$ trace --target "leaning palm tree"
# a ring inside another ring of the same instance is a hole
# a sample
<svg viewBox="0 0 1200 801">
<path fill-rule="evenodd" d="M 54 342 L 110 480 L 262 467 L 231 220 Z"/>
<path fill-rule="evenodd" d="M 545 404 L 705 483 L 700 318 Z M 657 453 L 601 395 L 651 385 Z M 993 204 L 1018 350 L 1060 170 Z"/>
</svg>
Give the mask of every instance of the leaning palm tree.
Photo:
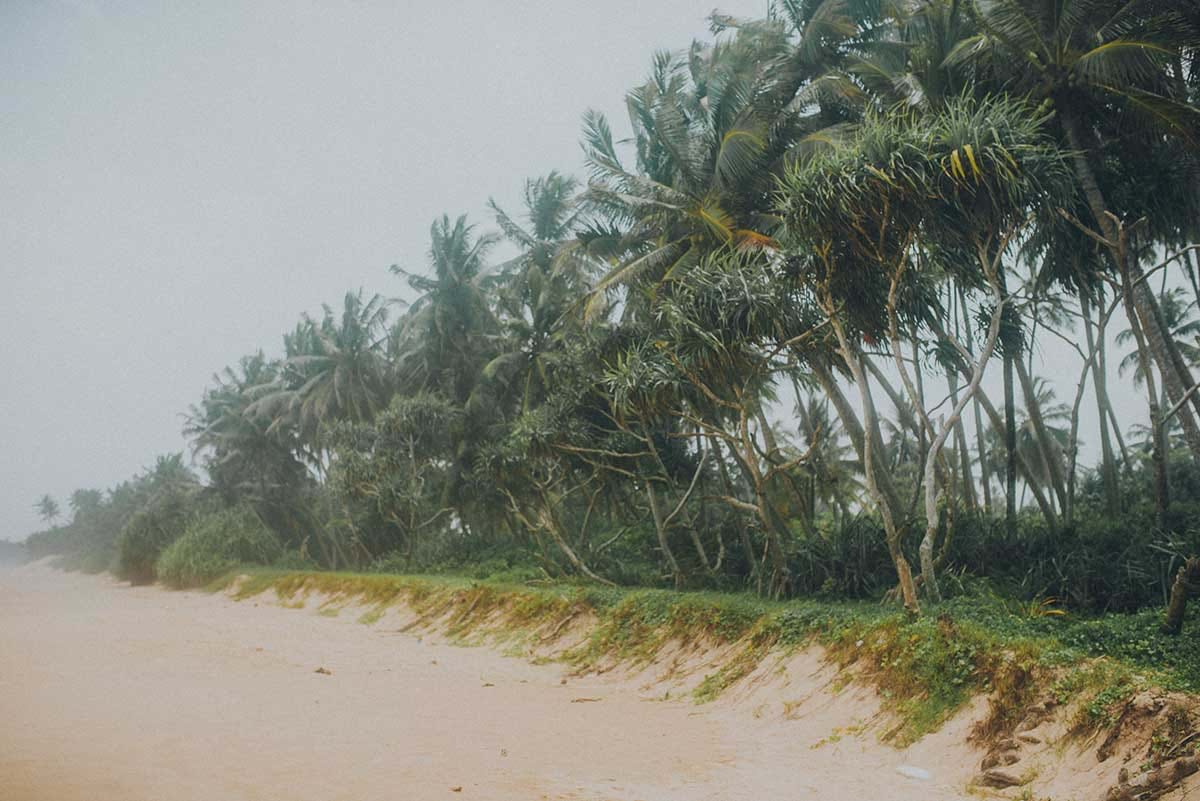
<svg viewBox="0 0 1200 801">
<path fill-rule="evenodd" d="M 585 114 L 584 145 L 592 175 L 586 197 L 606 224 L 584 234 L 585 243 L 612 262 L 611 270 L 597 284 L 588 310 L 602 309 L 605 291 L 637 282 L 650 287 L 685 273 L 706 255 L 725 247 L 760 247 L 771 242 L 768 233 L 774 224 L 770 197 L 787 151 L 795 145 L 803 128 L 803 117 L 777 92 L 776 73 L 770 69 L 791 52 L 787 25 L 781 22 L 740 27 L 735 38 L 709 46 L 695 43 L 687 54 L 658 53 L 648 81 L 628 94 L 627 102 L 637 163 L 627 168 L 620 158 L 607 119 L 593 110 Z"/>
<path fill-rule="evenodd" d="M 283 496 L 292 497 L 307 476 L 306 463 L 313 464 L 315 457 L 306 447 L 293 426 L 252 409 L 259 395 L 275 393 L 282 364 L 267 359 L 259 352 L 240 360 L 236 368 L 227 367 L 215 376 L 199 403 L 192 406 L 186 416 L 184 434 L 191 437 L 194 454 L 201 454 L 212 485 L 229 500 L 244 499 L 263 503 Z"/>
</svg>

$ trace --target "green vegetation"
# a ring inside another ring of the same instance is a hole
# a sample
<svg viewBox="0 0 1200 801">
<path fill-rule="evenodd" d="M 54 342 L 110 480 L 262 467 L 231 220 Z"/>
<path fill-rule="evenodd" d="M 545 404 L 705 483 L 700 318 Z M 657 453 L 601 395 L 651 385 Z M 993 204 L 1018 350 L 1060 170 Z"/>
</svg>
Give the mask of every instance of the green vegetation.
<svg viewBox="0 0 1200 801">
<path fill-rule="evenodd" d="M 150 504 L 134 513 L 122 530 L 117 542 L 117 558 L 114 573 L 136 584 L 151 583 L 157 578 L 155 568 L 161 553 L 183 534 L 194 516 L 188 496 L 184 490 L 175 488 L 155 498 Z"/>
<path fill-rule="evenodd" d="M 262 523 L 251 508 L 240 506 L 200 516 L 193 520 L 180 537 L 162 551 L 155 568 L 158 579 L 169 586 L 179 588 L 205 586 L 240 565 L 270 565 L 281 556 L 281 548 L 275 537 Z"/>
<path fill-rule="evenodd" d="M 1170 685 L 1197 690 L 1196 620 L 1160 634 L 1161 607 L 1200 589 L 1180 568 L 1200 550 L 1200 400 L 1196 378 L 1200 253 L 1200 17 L 1177 3 L 1106 0 L 925 0 L 909 3 L 781 0 L 764 20 L 711 16 L 713 40 L 654 56 L 647 80 L 627 93 L 628 140 L 596 111 L 584 114 L 585 183 L 555 171 L 527 182 L 519 213 L 490 204 L 499 235 L 445 214 L 432 223 L 426 268 L 392 267 L 410 301 L 397 316 L 383 296 L 353 291 L 285 334 L 281 353 L 253 352 L 219 374 L 187 416 L 203 482 L 174 456 L 108 494 L 76 492 L 70 522 L 29 537 L 31 555 L 62 554 L 66 564 L 181 585 L 201 583 L 236 560 L 355 572 L 256 576 L 242 590 L 346 592 L 377 606 L 402 598 L 423 614 L 450 613 L 463 634 L 499 612 L 515 626 L 555 625 L 581 610 L 598 617 L 593 637 L 571 660 L 645 659 L 667 640 L 696 634 L 744 646 L 740 656 L 703 681 L 697 697 L 714 697 L 774 651 L 817 637 L 840 659 L 873 675 L 914 732 L 928 729 L 973 692 L 1004 685 L 1020 695 L 1038 669 L 1099 655 Z M 1118 421 L 1107 392 L 1113 362 L 1146 394 L 1146 416 Z M 446 573 L 552 583 L 544 590 L 392 578 L 388 572 Z M 1040 377 L 1036 355 L 1049 344 L 1073 355 Z M 1083 442 L 1099 444 L 1097 465 L 1078 463 Z M 1133 672 L 1107 678 L 1111 688 L 1137 685 Z M 38 503 L 52 525 L 56 504 Z"/>
</svg>

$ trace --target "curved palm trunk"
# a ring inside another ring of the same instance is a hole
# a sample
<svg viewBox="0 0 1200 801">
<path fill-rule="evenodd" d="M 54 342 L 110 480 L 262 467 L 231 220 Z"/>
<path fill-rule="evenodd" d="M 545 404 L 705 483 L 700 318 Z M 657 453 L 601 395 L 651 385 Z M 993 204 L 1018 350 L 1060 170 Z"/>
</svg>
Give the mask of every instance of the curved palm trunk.
<svg viewBox="0 0 1200 801">
<path fill-rule="evenodd" d="M 1132 308 L 1129 316 L 1136 316 L 1142 327 L 1146 347 L 1160 370 L 1171 403 L 1182 403 L 1187 391 L 1196 383 L 1163 322 L 1161 311 L 1140 267 L 1128 252 L 1124 232 L 1110 212 L 1101 189 L 1088 161 L 1079 122 L 1069 110 L 1062 114 L 1062 123 L 1074 153 L 1072 159 L 1077 177 L 1092 214 L 1106 241 L 1107 249 L 1122 278 L 1123 289 Z M 1193 393 L 1190 410 L 1186 405 L 1180 408 L 1179 416 L 1185 439 L 1195 460 L 1200 461 L 1200 430 L 1191 411 L 1200 412 L 1200 398 Z"/>
<path fill-rule="evenodd" d="M 922 571 L 921 576 L 933 599 L 939 601 L 941 596 L 934 563 L 933 552 L 938 522 L 937 511 L 938 490 L 935 483 L 934 468 L 941 450 L 954 427 L 958 422 L 968 402 L 977 392 L 999 336 L 1004 303 L 1000 301 L 998 288 L 993 286 L 997 301 L 983 350 L 973 368 L 970 380 L 962 397 L 955 404 L 948 418 L 942 425 L 931 445 L 925 468 L 925 496 L 926 530 L 919 549 Z"/>
<path fill-rule="evenodd" d="M 814 362 L 810 365 L 813 373 L 838 414 L 844 428 L 864 468 L 867 463 L 866 431 L 853 406 L 843 392 L 826 365 Z M 894 510 L 903 508 L 887 467 L 878 459 L 877 454 L 883 451 L 882 439 L 876 422 L 871 451 L 872 458 L 876 468 L 876 484 Z"/>
<path fill-rule="evenodd" d="M 863 466 L 868 491 L 880 512 L 883 521 L 887 546 L 898 575 L 901 594 L 905 608 L 911 614 L 919 614 L 920 609 L 910 566 L 901 548 L 901 534 L 896 518 L 898 507 L 891 505 L 890 500 L 881 489 L 875 462 L 873 437 L 868 434 L 863 441 Z M 866 375 L 857 353 L 851 346 L 832 303 L 826 303 L 826 317 L 830 320 L 839 344 L 839 349 L 854 378 L 861 397 L 864 424 L 868 432 L 878 429 L 877 416 Z"/>
<path fill-rule="evenodd" d="M 1166 462 L 1164 429 L 1157 389 L 1147 353 L 1144 332 L 1132 307 L 1132 300 L 1128 292 L 1123 292 L 1123 299 L 1129 316 L 1130 328 L 1136 341 L 1139 365 L 1145 378 L 1149 407 L 1151 441 L 1155 480 L 1156 515 L 1159 527 L 1165 529 L 1167 520 L 1167 511 L 1169 504 L 1169 479 Z"/>
</svg>

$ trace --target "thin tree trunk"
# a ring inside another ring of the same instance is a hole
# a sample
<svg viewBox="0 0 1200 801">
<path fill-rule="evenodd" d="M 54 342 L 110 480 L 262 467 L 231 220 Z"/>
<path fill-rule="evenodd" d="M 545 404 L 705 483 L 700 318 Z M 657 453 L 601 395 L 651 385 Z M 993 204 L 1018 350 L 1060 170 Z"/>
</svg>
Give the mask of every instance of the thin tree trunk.
<svg viewBox="0 0 1200 801">
<path fill-rule="evenodd" d="M 1159 527 L 1165 530 L 1169 497 L 1169 481 L 1163 444 L 1160 404 L 1143 331 L 1138 318 L 1134 312 L 1132 300 L 1128 291 L 1124 291 L 1122 296 L 1136 345 L 1139 364 L 1145 379 L 1149 406 L 1150 432 L 1152 447 L 1152 462 L 1154 466 L 1155 484 L 1156 516 Z"/>
<path fill-rule="evenodd" d="M 833 405 L 852 444 L 866 474 L 866 432 L 853 407 L 843 393 L 826 365 L 815 362 L 810 366 L 814 376 Z M 871 450 L 872 458 L 875 462 L 877 486 L 893 509 L 901 509 L 902 505 L 886 465 L 877 457 L 877 453 L 882 451 L 881 439 L 876 428 L 875 443 Z"/>
<path fill-rule="evenodd" d="M 974 480 L 971 469 L 971 460 L 962 415 L 959 415 L 955 422 L 955 446 L 959 456 L 962 484 L 965 490 L 964 497 L 968 509 L 973 512 L 978 512 L 979 504 L 975 492 Z M 959 397 L 958 378 L 956 371 L 948 371 L 947 377 L 952 403 L 956 405 Z M 973 395 L 971 401 L 975 403 Z"/>
<path fill-rule="evenodd" d="M 1070 428 L 1067 449 L 1067 488 L 1066 505 L 1063 511 L 1065 526 L 1069 528 L 1073 525 L 1077 474 L 1078 438 L 1080 411 L 1087 383 L 1088 373 L 1094 364 L 1096 353 L 1093 348 L 1089 352 L 1078 379 L 1070 417 Z"/>
<path fill-rule="evenodd" d="M 1056 531 L 1059 527 L 1058 520 L 1052 505 L 1048 501 L 1044 493 L 1033 478 L 1033 473 L 1030 467 L 1025 461 L 1023 456 L 1018 451 L 1017 458 L 1017 466 L 1025 478 L 1029 489 L 1051 530 Z M 1004 432 L 1004 420 L 1002 416 L 984 393 L 978 392 L 975 397 L 979 399 L 981 406 L 988 416 L 992 428 L 998 432 Z M 971 375 L 961 363 L 958 367 L 961 376 L 967 378 Z M 937 331 L 940 336 L 947 337 L 946 332 L 939 327 Z"/>
<path fill-rule="evenodd" d="M 727 496 L 736 498 L 737 494 L 729 473 L 720 444 L 716 437 L 709 436 L 709 440 L 718 463 L 718 470 Z M 739 525 L 738 529 L 740 542 L 743 548 L 743 553 L 750 571 L 749 579 L 757 579 L 759 573 L 753 547 L 747 530 L 747 526 Z M 759 582 L 758 593 L 761 594 L 761 582 Z"/>
<path fill-rule="evenodd" d="M 933 551 L 938 522 L 937 511 L 937 489 L 935 483 L 934 470 L 940 452 L 950 434 L 958 422 L 965 407 L 978 390 L 988 363 L 994 350 L 1000 331 L 1003 306 L 998 288 L 993 283 L 996 305 L 983 351 L 973 369 L 970 381 L 964 392 L 964 396 L 956 402 L 948 418 L 942 425 L 930 447 L 930 451 L 926 459 L 925 476 L 925 496 L 926 530 L 919 549 L 923 581 L 934 601 L 940 601 L 941 595 L 934 564 Z"/>
<path fill-rule="evenodd" d="M 1005 517 L 1006 530 L 1011 538 L 1016 536 L 1016 481 L 1017 467 L 1015 408 L 1015 399 L 1013 375 L 1015 358 L 1007 346 L 1003 354 L 1004 420 L 1004 436 L 1006 460 L 1005 479 L 1005 496 L 1006 500 Z"/>
<path fill-rule="evenodd" d="M 1180 403 L 1188 389 L 1196 383 L 1164 324 L 1160 309 L 1140 267 L 1128 252 L 1125 232 L 1110 214 L 1103 194 L 1090 165 L 1078 120 L 1069 112 L 1060 115 L 1068 140 L 1074 151 L 1072 159 L 1078 180 L 1093 216 L 1107 242 L 1107 249 L 1122 278 L 1123 289 L 1128 301 L 1130 318 L 1136 317 L 1141 324 L 1146 346 L 1162 374 L 1170 403 Z M 1193 458 L 1200 462 L 1200 430 L 1190 409 L 1186 405 L 1179 410 L 1180 423 Z M 1192 395 L 1192 408 L 1200 414 L 1200 397 Z"/>
<path fill-rule="evenodd" d="M 670 569 L 675 589 L 679 589 L 683 586 L 684 578 L 678 562 L 668 542 L 666 528 L 652 480 L 646 480 L 645 489 L 651 512 L 652 519 L 655 527 L 659 548 Z"/>
<path fill-rule="evenodd" d="M 538 494 L 540 501 L 535 512 L 536 522 L 530 521 L 516 504 L 515 500 L 510 496 L 513 510 L 528 528 L 538 527 L 547 532 L 571 565 L 580 573 L 596 582 L 614 587 L 614 583 L 594 573 L 569 544 L 560 524 L 552 512 L 553 505 L 549 498 L 546 489 L 541 489 Z"/>
<path fill-rule="evenodd" d="M 1018 356 L 1016 352 L 1017 337 L 1011 332 L 1007 332 L 1003 349 L 1004 435 L 1006 460 L 1005 479 L 1005 492 L 1006 500 L 1005 523 L 1009 537 L 1016 537 L 1016 514 L 1017 506 L 1016 487 L 1017 471 L 1015 394 L 1014 389 L 1014 363 Z M 999 276 L 1001 302 L 1008 303 L 1008 293 L 1005 268 L 1001 265 Z"/>
<path fill-rule="evenodd" d="M 991 473 L 985 449 L 985 441 L 979 392 L 972 399 L 977 451 L 979 455 L 979 459 L 984 510 L 990 514 L 993 510 L 993 502 L 991 494 Z M 959 298 L 959 304 L 964 320 L 969 320 L 968 309 L 965 290 L 960 286 L 958 290 Z M 967 351 L 974 353 L 974 338 L 971 325 L 968 323 L 964 325 Z"/>
<path fill-rule="evenodd" d="M 875 465 L 873 437 L 869 435 L 864 438 L 864 473 L 868 490 L 880 512 L 884 524 L 886 543 L 897 572 L 903 603 L 910 614 L 919 614 L 919 606 L 911 569 L 901 547 L 900 531 L 895 518 L 896 507 L 890 505 L 889 500 L 881 490 Z M 842 357 L 850 369 L 860 393 L 865 427 L 868 432 L 877 430 L 877 415 L 872 399 L 866 375 L 856 351 L 852 349 L 843 327 L 831 302 L 826 302 L 826 314 L 831 323 L 838 340 Z"/>
<path fill-rule="evenodd" d="M 1027 410 L 1042 458 L 1046 465 L 1051 487 L 1058 498 L 1060 510 L 1065 510 L 1067 505 L 1067 496 L 1062 461 L 1060 455 L 1048 433 L 1036 394 L 1032 379 L 1023 360 L 1017 360 L 1015 366 L 1022 389 Z"/>
<path fill-rule="evenodd" d="M 1089 301 L 1086 293 L 1080 292 L 1080 303 L 1088 352 L 1095 355 L 1091 365 L 1094 390 L 1100 418 L 1100 435 L 1102 455 L 1101 474 L 1106 512 L 1111 515 L 1119 511 L 1119 487 L 1115 461 L 1109 431 L 1107 387 L 1105 378 L 1105 352 L 1103 338 L 1105 334 L 1102 311 L 1097 333 L 1093 333 Z"/>
</svg>

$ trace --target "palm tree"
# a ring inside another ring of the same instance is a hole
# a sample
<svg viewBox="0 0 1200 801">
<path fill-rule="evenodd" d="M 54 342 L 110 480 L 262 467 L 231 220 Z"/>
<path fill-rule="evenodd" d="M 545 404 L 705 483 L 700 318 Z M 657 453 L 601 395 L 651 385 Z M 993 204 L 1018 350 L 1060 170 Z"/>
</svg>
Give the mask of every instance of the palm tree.
<svg viewBox="0 0 1200 801">
<path fill-rule="evenodd" d="M 837 417 L 831 413 L 829 401 L 814 394 L 798 395 L 796 407 L 800 425 L 799 435 L 809 455 L 806 465 L 811 476 L 812 500 L 810 511 L 815 515 L 818 511 L 818 501 L 828 511 L 844 515 L 858 503 L 863 491 L 862 483 L 858 476 L 861 472 L 861 462 L 854 456 L 852 447 L 846 443 L 842 427 Z"/>
<path fill-rule="evenodd" d="M 687 54 L 660 53 L 655 56 L 649 80 L 626 96 L 637 162 L 632 169 L 623 165 L 606 118 L 593 110 L 585 114 L 584 145 L 592 177 L 585 196 L 607 223 L 583 234 L 586 245 L 615 264 L 598 283 L 589 308 L 594 311 L 610 288 L 638 282 L 652 286 L 684 273 L 705 255 L 726 246 L 757 248 L 771 243 L 768 234 L 775 223 L 771 208 L 774 180 L 805 122 L 799 112 L 788 107 L 792 95 L 780 94 L 775 67 L 792 52 L 786 24 L 781 21 L 739 27 L 736 37 L 710 46 L 695 43 Z"/>
<path fill-rule="evenodd" d="M 53 521 L 59 517 L 60 513 L 60 508 L 57 502 L 49 494 L 45 494 L 34 504 L 34 508 L 42 519 L 46 524 L 53 524 Z"/>
<path fill-rule="evenodd" d="M 950 63 L 974 64 L 1008 90 L 1025 92 L 1052 105 L 1066 145 L 1071 149 L 1076 181 L 1092 218 L 1091 224 L 1109 254 L 1132 314 L 1137 316 L 1149 354 L 1159 366 L 1172 403 L 1180 403 L 1195 382 L 1184 360 L 1170 339 L 1157 301 L 1144 280 L 1138 261 L 1138 233 L 1128 230 L 1120 220 L 1146 218 L 1151 238 L 1174 240 L 1186 229 L 1194 232 L 1198 198 L 1186 185 L 1195 182 L 1199 162 L 1194 155 L 1200 116 L 1176 70 L 1187 52 L 1194 54 L 1200 40 L 1200 32 L 1168 5 L 1120 0 L 976 0 L 980 32 L 960 42 L 946 60 Z M 1200 460 L 1200 431 L 1190 409 L 1182 408 L 1179 414 L 1194 457 Z M 1189 181 L 1142 181 L 1143 176 L 1181 170 Z M 1192 395 L 1192 410 L 1200 413 L 1200 398 Z"/>
<path fill-rule="evenodd" d="M 1194 365 L 1200 361 L 1200 319 L 1196 315 L 1196 301 L 1187 299 L 1185 289 L 1177 287 L 1167 291 L 1159 296 L 1159 303 L 1167 333 L 1174 342 L 1187 362 Z M 1136 350 L 1125 355 L 1118 364 L 1119 374 L 1124 375 L 1132 370 L 1135 383 L 1140 386 L 1145 382 L 1146 378 Z M 1124 345 L 1130 345 L 1135 338 L 1131 329 L 1125 329 L 1117 334 L 1116 343 Z"/>
<path fill-rule="evenodd" d="M 563 362 L 566 340 L 579 332 L 577 316 L 570 313 L 594 271 L 594 261 L 584 253 L 574 235 L 581 213 L 575 197 L 577 182 L 553 171 L 545 177 L 526 182 L 524 197 L 528 227 L 522 226 L 491 200 L 497 221 L 507 239 L 522 250 L 518 256 L 496 269 L 496 304 L 502 332 L 498 353 L 483 369 L 481 383 L 474 396 L 481 401 L 479 389 L 499 385 L 519 399 L 521 412 L 526 412 L 546 395 L 555 367 Z"/>
<path fill-rule="evenodd" d="M 391 393 L 387 380 L 385 359 L 387 309 L 385 300 L 377 294 L 366 300 L 361 290 L 345 294 L 340 320 L 329 306 L 324 306 L 324 316 L 319 323 L 305 317 L 304 322 L 311 339 L 311 349 L 291 357 L 283 365 L 284 379 L 301 384 L 294 390 L 293 411 L 302 431 L 313 432 L 334 421 L 368 422 L 386 405 Z"/>
<path fill-rule="evenodd" d="M 491 347 L 489 342 L 499 331 L 485 285 L 485 257 L 498 238 L 493 234 L 475 235 L 475 229 L 462 215 L 452 224 L 448 216 L 444 215 L 432 224 L 429 257 L 432 276 L 412 274 L 395 264 L 391 269 L 394 274 L 406 278 L 410 287 L 420 293 L 392 333 L 392 360 L 396 367 L 398 384 L 412 392 L 422 387 L 439 392 L 456 403 L 465 403 L 474 385 L 479 367 L 487 363 Z"/>
<path fill-rule="evenodd" d="M 294 487 L 302 482 L 307 472 L 304 463 L 315 458 L 305 448 L 294 426 L 284 417 L 274 417 L 260 412 L 262 396 L 276 393 L 282 367 L 280 363 L 267 360 L 261 351 L 241 359 L 236 369 L 228 367 L 213 377 L 213 383 L 206 391 L 199 404 L 192 406 L 186 417 L 184 433 L 192 438 L 194 452 L 205 454 L 204 463 L 214 486 L 231 501 L 243 498 L 264 502 L 282 489 Z"/>
</svg>

